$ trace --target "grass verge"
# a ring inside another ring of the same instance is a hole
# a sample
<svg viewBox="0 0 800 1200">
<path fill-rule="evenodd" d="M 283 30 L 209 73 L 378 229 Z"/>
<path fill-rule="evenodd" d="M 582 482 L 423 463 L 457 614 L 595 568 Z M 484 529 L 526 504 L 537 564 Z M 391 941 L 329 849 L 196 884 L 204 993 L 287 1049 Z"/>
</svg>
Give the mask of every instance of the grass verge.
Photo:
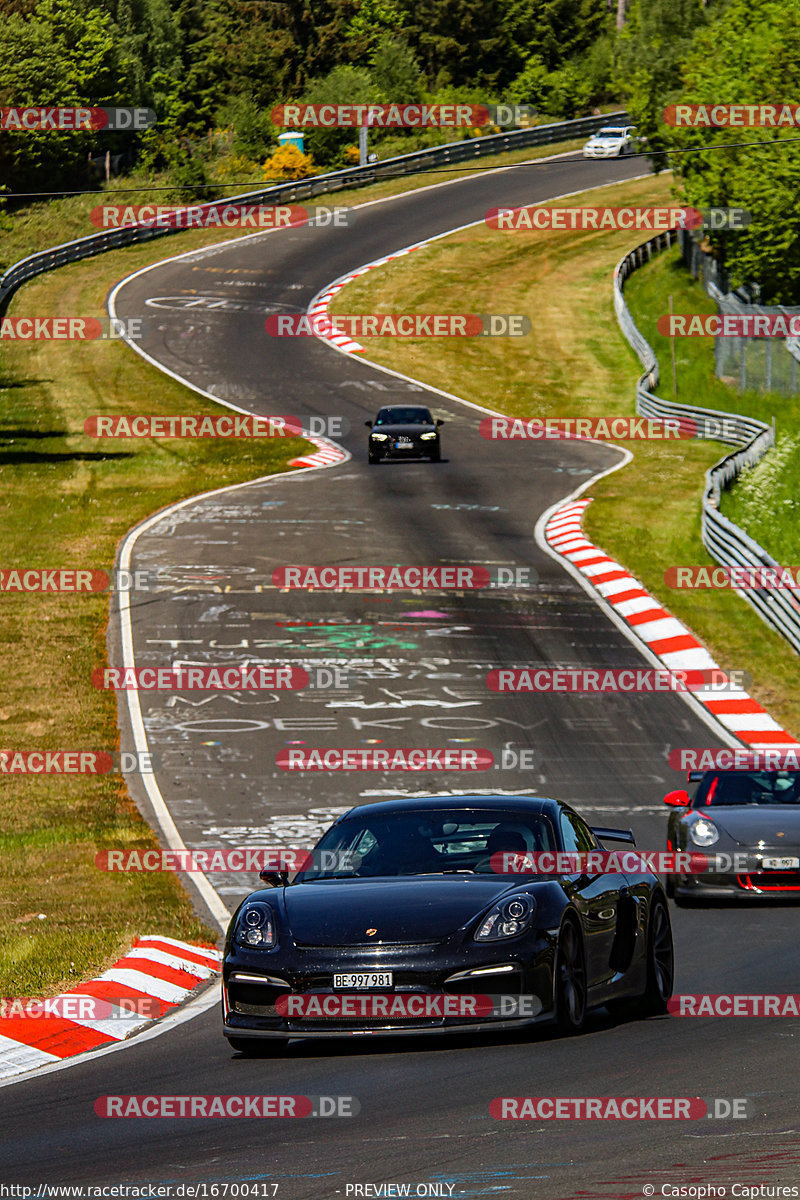
<svg viewBox="0 0 800 1200">
<path fill-rule="evenodd" d="M 781 562 L 791 564 L 800 563 L 800 502 L 795 481 L 800 477 L 800 437 L 797 433 L 797 397 L 747 390 L 740 392 L 715 377 L 712 339 L 676 338 L 677 399 L 752 416 L 766 423 L 776 420 L 776 449 L 740 477 L 735 487 L 723 494 L 722 511 Z M 633 275 L 626 288 L 626 296 L 641 330 L 658 354 L 662 376 L 659 392 L 664 398 L 673 398 L 669 339 L 656 332 L 657 315 L 666 311 L 665 300 L 672 293 L 675 312 L 717 312 L 716 305 L 683 267 L 676 247 Z M 787 356 L 782 343 L 776 343 L 772 350 L 773 356 Z"/>
<path fill-rule="evenodd" d="M 4 345 L 0 393 L 3 414 L 0 447 L 4 486 L 0 503 L 0 563 L 5 567 L 112 567 L 118 541 L 132 526 L 157 509 L 205 490 L 287 470 L 289 459 L 309 449 L 307 441 L 135 440 L 100 442 L 83 434 L 85 416 L 96 413 L 213 413 L 219 408 L 159 373 L 154 404 L 154 369 L 120 342 L 37 342 Z M 47 995 L 104 970 L 137 935 L 152 932 L 193 940 L 215 940 L 216 935 L 195 917 L 188 895 L 174 874 L 105 873 L 95 867 L 96 850 L 112 846 L 155 847 L 157 839 L 130 800 L 121 776 L 4 775 L 0 794 L 0 919 L 4 932 L 0 958 L 0 995 Z M 115 693 L 95 691 L 90 682 L 91 670 L 106 663 L 107 596 L 4 593 L 0 637 L 4 645 L 0 715 L 0 742 L 6 749 L 115 749 L 118 745 Z M 161 243 L 108 254 L 99 273 L 95 262 L 81 263 L 38 278 L 16 295 L 11 312 L 18 315 L 102 312 L 107 276 L 164 256 Z"/>
<path fill-rule="evenodd" d="M 619 331 L 613 311 L 611 281 L 614 264 L 643 236 L 629 233 L 562 232 L 500 233 L 477 225 L 371 272 L 349 284 L 332 305 L 333 312 L 394 312 L 402 295 L 404 312 L 526 312 L 534 323 L 531 337 L 516 339 L 372 340 L 367 349 L 368 358 L 470 400 L 518 417 L 632 415 L 639 362 Z M 588 536 L 633 572 L 707 647 L 724 669 L 746 669 L 752 677 L 751 692 L 788 729 L 800 734 L 800 662 L 780 636 L 769 629 L 736 594 L 720 591 L 675 591 L 665 588 L 663 574 L 668 565 L 711 563 L 700 541 L 700 500 L 704 471 L 722 456 L 723 448 L 716 442 L 630 442 L 635 457 L 628 466 L 594 485 L 585 524 Z M 710 311 L 708 298 L 669 258 L 633 275 L 626 291 L 634 316 L 646 337 L 673 292 L 676 311 Z M 678 348 L 679 397 L 726 409 L 753 412 L 754 396 L 738 396 L 722 384 L 705 381 L 686 344 Z M 597 190 L 570 199 L 571 204 L 645 205 L 670 203 L 670 177 L 664 175 Z M 661 343 L 662 395 L 670 396 L 669 350 Z M 519 442 L 520 470 L 525 471 L 525 443 Z"/>
</svg>

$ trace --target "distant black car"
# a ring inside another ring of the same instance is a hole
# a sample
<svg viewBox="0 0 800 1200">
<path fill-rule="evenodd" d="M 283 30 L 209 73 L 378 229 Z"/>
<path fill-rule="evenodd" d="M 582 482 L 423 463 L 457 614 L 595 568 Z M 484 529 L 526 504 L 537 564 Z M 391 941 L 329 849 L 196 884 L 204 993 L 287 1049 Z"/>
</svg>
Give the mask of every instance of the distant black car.
<svg viewBox="0 0 800 1200">
<path fill-rule="evenodd" d="M 364 422 L 370 429 L 368 452 L 369 463 L 374 464 L 384 459 L 426 457 L 435 462 L 441 461 L 441 450 L 439 429 L 444 423 L 442 419 L 434 420 L 428 408 L 423 406 L 388 406 L 380 409 L 374 421 Z"/>
<path fill-rule="evenodd" d="M 514 1027 L 554 1019 L 566 1034 L 580 1031 L 589 1007 L 603 1004 L 625 1016 L 664 1012 L 673 987 L 673 951 L 668 905 L 658 878 L 650 873 L 497 873 L 497 856 L 516 869 L 516 855 L 541 852 L 602 850 L 601 838 L 633 843 L 630 830 L 593 830 L 567 805 L 552 799 L 511 796 L 403 798 L 355 807 L 337 819 L 315 847 L 314 862 L 337 862 L 336 868 L 303 870 L 289 883 L 285 873 L 261 873 L 273 886 L 250 893 L 233 915 L 227 935 L 223 967 L 223 1032 L 235 1050 L 253 1054 L 273 1039 L 435 1032 Z M 485 995 L 530 1001 L 526 1016 L 434 1016 L 392 1020 L 385 1016 L 297 1015 L 298 996 L 313 996 L 320 1006 L 328 998 L 375 996 L 376 992 L 393 998 Z"/>
<path fill-rule="evenodd" d="M 689 772 L 689 782 L 699 783 L 693 799 L 686 790 L 671 791 L 664 799 L 671 808 L 667 832 L 667 851 L 688 851 L 718 859 L 719 872 L 704 870 L 669 875 L 666 880 L 667 894 L 683 905 L 698 897 L 760 897 L 800 895 L 800 771 L 709 770 Z"/>
</svg>

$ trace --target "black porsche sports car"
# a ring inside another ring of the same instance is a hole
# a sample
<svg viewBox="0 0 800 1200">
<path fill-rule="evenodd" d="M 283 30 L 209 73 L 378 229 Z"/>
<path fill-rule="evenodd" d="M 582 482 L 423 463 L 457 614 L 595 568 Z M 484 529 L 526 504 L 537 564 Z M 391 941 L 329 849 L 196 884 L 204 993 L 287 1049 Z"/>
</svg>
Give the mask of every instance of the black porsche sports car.
<svg viewBox="0 0 800 1200">
<path fill-rule="evenodd" d="M 393 800 L 359 806 L 338 818 L 312 851 L 312 865 L 289 881 L 285 873 L 261 873 L 273 886 L 250 893 L 233 915 L 227 935 L 223 967 L 223 1032 L 235 1050 L 257 1054 L 265 1045 L 258 1040 L 452 1031 L 511 1027 L 554 1019 L 566 1034 L 581 1030 L 588 1008 L 604 1004 L 624 1016 L 664 1012 L 672 991 L 673 953 L 668 905 L 658 877 L 649 873 L 526 873 L 540 852 L 602 850 L 604 839 L 634 843 L 630 830 L 592 829 L 568 806 L 558 800 L 515 796 L 436 796 Z M 492 1010 L 462 1004 L 475 996 L 492 998 Z"/>
<path fill-rule="evenodd" d="M 435 420 L 427 407 L 405 405 L 401 406 L 387 406 L 380 409 L 374 421 L 364 422 L 370 429 L 368 452 L 369 463 L 375 464 L 384 459 L 426 457 L 435 462 L 441 461 L 441 450 L 439 429 L 444 423 L 442 419 Z"/>
<path fill-rule="evenodd" d="M 789 898 L 792 893 L 800 897 L 800 771 L 709 770 L 688 772 L 689 782 L 698 784 L 693 797 L 684 789 L 669 792 L 664 800 L 671 809 L 667 832 L 667 851 L 690 851 L 711 860 L 706 869 L 666 876 L 667 894 L 682 905 L 700 897 Z"/>
</svg>

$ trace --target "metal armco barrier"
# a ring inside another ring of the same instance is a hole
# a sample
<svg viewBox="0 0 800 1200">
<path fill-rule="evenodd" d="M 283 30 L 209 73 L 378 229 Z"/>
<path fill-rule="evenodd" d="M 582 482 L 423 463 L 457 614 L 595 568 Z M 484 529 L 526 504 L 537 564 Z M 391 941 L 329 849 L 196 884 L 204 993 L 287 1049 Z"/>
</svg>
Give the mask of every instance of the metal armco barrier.
<svg viewBox="0 0 800 1200">
<path fill-rule="evenodd" d="M 280 204 L 299 201 L 334 191 L 365 186 L 385 179 L 417 173 L 433 167 L 456 164 L 529 146 L 547 145 L 577 137 L 588 136 L 606 124 L 629 120 L 625 112 L 615 112 L 575 120 L 548 124 L 528 129 L 476 138 L 415 152 L 361 167 L 355 167 L 290 183 L 272 185 L 260 190 L 198 205 L 186 205 L 201 212 L 228 204 Z M 12 265 L 0 279 L 0 317 L 5 313 L 10 296 L 22 284 L 37 275 L 75 261 L 114 249 L 185 230 L 151 227 L 139 224 L 90 235 L 34 254 Z"/>
<path fill-rule="evenodd" d="M 677 238 L 677 231 L 670 231 L 645 241 L 624 257 L 615 267 L 613 285 L 615 310 L 620 328 L 640 359 L 645 372 L 638 380 L 636 391 L 636 412 L 651 418 L 683 417 L 696 421 L 699 435 L 741 447 L 724 457 L 706 472 L 702 506 L 702 541 L 710 555 L 723 567 L 779 568 L 778 562 L 762 547 L 719 511 L 721 494 L 743 470 L 756 464 L 774 444 L 774 429 L 760 421 L 740 415 L 671 402 L 658 397 L 654 391 L 659 381 L 659 366 L 655 352 L 636 327 L 623 297 L 623 285 L 631 274 Z M 784 589 L 743 589 L 740 593 L 756 610 L 763 620 L 786 638 L 796 652 L 800 652 L 800 588 Z"/>
</svg>

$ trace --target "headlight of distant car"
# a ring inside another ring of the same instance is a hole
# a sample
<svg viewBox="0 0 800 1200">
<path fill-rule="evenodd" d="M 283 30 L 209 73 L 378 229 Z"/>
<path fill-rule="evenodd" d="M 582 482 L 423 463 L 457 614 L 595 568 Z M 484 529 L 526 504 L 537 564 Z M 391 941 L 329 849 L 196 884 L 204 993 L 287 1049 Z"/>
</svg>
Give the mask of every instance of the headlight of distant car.
<svg viewBox="0 0 800 1200">
<path fill-rule="evenodd" d="M 370 440 L 381 441 L 388 440 L 389 435 L 383 434 L 385 433 L 372 432 L 370 436 Z"/>
<path fill-rule="evenodd" d="M 250 902 L 245 904 L 238 917 L 233 940 L 239 945 L 252 949 L 269 949 L 275 946 L 276 942 L 275 920 L 273 910 L 270 905 L 258 902 Z"/>
<path fill-rule="evenodd" d="M 479 926 L 473 939 L 481 942 L 497 940 L 518 935 L 530 926 L 535 910 L 535 901 L 526 894 L 501 901 L 488 913 Z"/>
<path fill-rule="evenodd" d="M 702 816 L 691 824 L 689 830 L 689 836 L 696 846 L 707 847 L 717 842 L 719 838 L 719 832 L 714 823 Z"/>
<path fill-rule="evenodd" d="M 433 431 L 421 433 L 420 438 L 422 440 L 431 440 L 437 438 L 437 432 Z"/>
</svg>

